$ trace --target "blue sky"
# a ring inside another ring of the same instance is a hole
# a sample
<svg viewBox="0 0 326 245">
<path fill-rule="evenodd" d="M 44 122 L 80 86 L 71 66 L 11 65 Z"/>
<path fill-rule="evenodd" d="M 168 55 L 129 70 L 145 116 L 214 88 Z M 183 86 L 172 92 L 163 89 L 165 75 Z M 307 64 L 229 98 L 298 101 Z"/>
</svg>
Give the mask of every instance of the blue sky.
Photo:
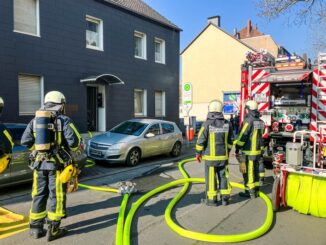
<svg viewBox="0 0 326 245">
<path fill-rule="evenodd" d="M 313 51 L 309 29 L 306 25 L 301 26 L 289 25 L 287 17 L 283 16 L 270 22 L 263 18 L 258 16 L 258 12 L 255 6 L 255 0 L 143 0 L 149 5 L 182 29 L 181 36 L 181 50 L 186 47 L 200 31 L 204 28 L 207 23 L 207 17 L 217 15 L 221 15 L 221 28 L 232 34 L 235 27 L 239 30 L 245 27 L 248 19 L 250 19 L 253 25 L 257 24 L 260 31 L 266 34 L 270 34 L 277 43 L 283 46 L 291 52 L 295 52 L 301 55 L 306 52 L 310 58 L 313 58 Z"/>
</svg>

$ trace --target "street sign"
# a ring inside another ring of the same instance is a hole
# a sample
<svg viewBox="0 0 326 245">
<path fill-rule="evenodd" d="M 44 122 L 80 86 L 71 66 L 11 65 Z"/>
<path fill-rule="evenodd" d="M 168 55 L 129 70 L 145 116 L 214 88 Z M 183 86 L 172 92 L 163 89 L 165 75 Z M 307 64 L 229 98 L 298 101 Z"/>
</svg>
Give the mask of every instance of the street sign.
<svg viewBox="0 0 326 245">
<path fill-rule="evenodd" d="M 191 109 L 193 104 L 192 97 L 192 87 L 191 83 L 184 83 L 183 86 L 183 92 L 182 96 L 183 108 L 188 115 Z"/>
</svg>

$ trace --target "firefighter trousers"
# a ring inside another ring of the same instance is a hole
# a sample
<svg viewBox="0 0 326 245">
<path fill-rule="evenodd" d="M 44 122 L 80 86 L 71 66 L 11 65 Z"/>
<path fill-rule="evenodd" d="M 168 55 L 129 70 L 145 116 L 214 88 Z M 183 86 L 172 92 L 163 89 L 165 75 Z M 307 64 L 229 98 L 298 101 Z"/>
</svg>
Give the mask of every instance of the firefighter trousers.
<svg viewBox="0 0 326 245">
<path fill-rule="evenodd" d="M 263 164 L 263 161 L 261 156 L 253 156 L 255 157 L 249 156 L 245 156 L 246 162 L 246 168 L 247 170 L 245 174 L 243 174 L 245 189 L 248 191 L 259 191 L 260 183 L 260 179 L 262 175 L 265 171 Z"/>
<path fill-rule="evenodd" d="M 228 199 L 230 195 L 231 191 L 231 186 L 229 182 L 229 171 L 227 162 L 224 163 L 226 164 L 220 165 L 209 164 L 206 160 L 205 165 L 206 195 L 207 201 L 213 203 L 217 203 L 217 199 L 218 191 L 219 189 L 222 198 Z"/>
<path fill-rule="evenodd" d="M 60 171 L 56 170 L 34 170 L 33 175 L 32 200 L 32 205 L 30 211 L 30 227 L 39 227 L 43 226 L 46 216 L 49 223 L 56 224 L 60 224 L 61 218 L 65 217 L 66 213 L 66 184 L 61 183 L 59 179 Z M 49 201 L 48 210 L 47 209 L 47 201 L 49 197 Z"/>
</svg>

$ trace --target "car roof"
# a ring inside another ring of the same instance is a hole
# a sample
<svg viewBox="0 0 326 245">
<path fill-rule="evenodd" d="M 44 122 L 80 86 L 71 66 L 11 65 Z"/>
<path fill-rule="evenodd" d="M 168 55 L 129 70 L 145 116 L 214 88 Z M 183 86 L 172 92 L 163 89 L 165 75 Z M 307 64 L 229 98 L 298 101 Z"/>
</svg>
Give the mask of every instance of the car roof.
<svg viewBox="0 0 326 245">
<path fill-rule="evenodd" d="M 150 124 L 155 123 L 169 123 L 174 124 L 174 122 L 168 121 L 158 119 L 154 119 L 140 118 L 142 119 L 138 118 L 140 119 L 131 119 L 126 121 L 137 122 Z"/>
<path fill-rule="evenodd" d="M 19 123 L 4 123 L 4 125 L 8 128 L 26 128 L 27 126 L 27 124 Z"/>
</svg>

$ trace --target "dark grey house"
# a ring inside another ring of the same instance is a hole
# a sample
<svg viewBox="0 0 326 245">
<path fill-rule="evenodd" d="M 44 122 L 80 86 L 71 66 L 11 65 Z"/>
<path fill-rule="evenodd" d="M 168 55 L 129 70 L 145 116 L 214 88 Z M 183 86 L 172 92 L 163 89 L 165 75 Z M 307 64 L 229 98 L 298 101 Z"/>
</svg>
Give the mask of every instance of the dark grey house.
<svg viewBox="0 0 326 245">
<path fill-rule="evenodd" d="M 52 90 L 59 90 L 65 94 L 67 101 L 67 114 L 72 117 L 81 131 L 91 130 L 104 131 L 124 120 L 136 117 L 162 118 L 174 121 L 178 121 L 179 75 L 179 28 L 140 0 L 0 0 L 0 95 L 5 99 L 5 108 L 1 120 L 7 122 L 28 122 L 41 105 L 45 93 Z"/>
</svg>

